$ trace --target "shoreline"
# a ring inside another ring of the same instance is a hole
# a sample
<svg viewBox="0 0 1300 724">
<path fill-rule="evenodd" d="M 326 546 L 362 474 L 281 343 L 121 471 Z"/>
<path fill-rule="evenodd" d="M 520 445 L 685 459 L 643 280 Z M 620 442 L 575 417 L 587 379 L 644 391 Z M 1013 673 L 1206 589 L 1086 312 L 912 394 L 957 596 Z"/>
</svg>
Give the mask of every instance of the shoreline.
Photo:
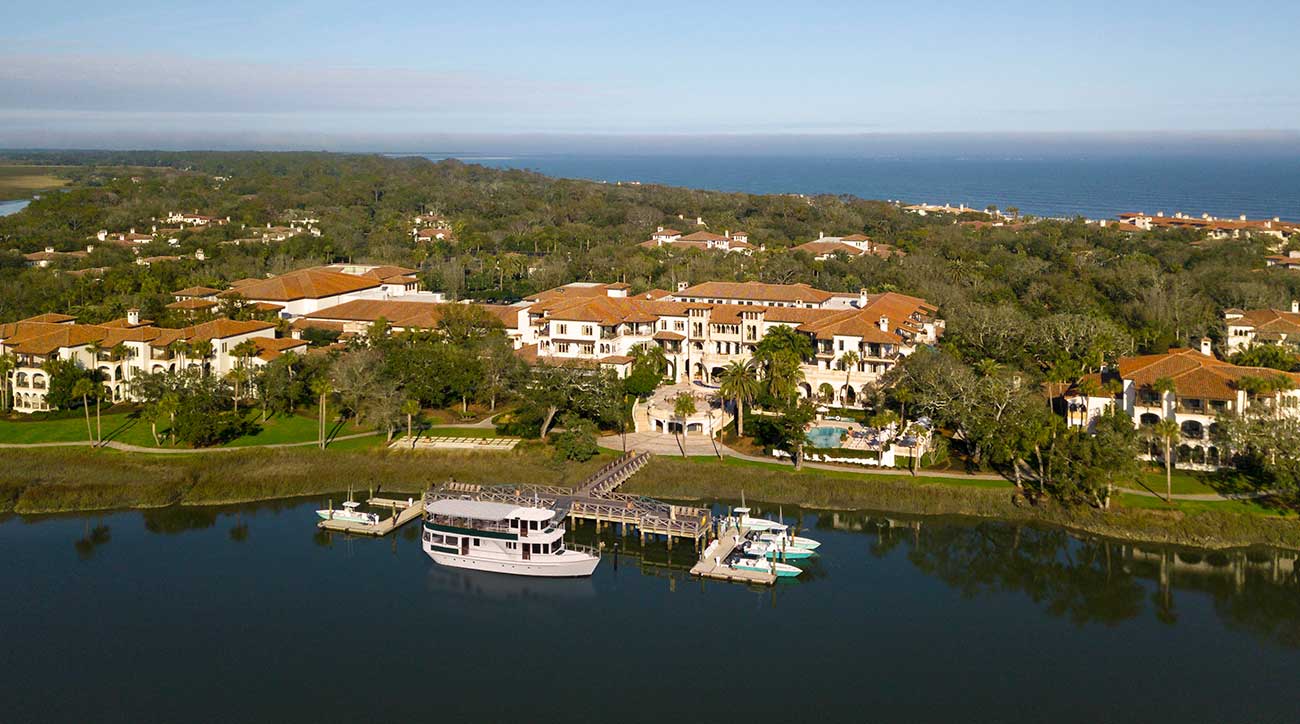
<svg viewBox="0 0 1300 724">
<path fill-rule="evenodd" d="M 182 459 L 67 449 L 5 452 L 7 472 L 0 474 L 0 515 L 35 516 L 165 508 L 171 506 L 225 506 L 330 495 L 349 489 L 415 494 L 449 478 L 472 483 L 501 483 L 513 480 L 572 487 L 608 460 L 608 453 L 584 463 L 560 463 L 534 449 L 505 453 L 448 453 L 292 450 L 288 449 L 236 451 L 216 457 L 195 456 Z M 742 498 L 772 506 L 789 505 L 811 510 L 869 512 L 928 517 L 959 517 L 1058 527 L 1077 535 L 1093 535 L 1124 541 L 1219 550 L 1263 546 L 1300 551 L 1300 523 L 1296 517 L 1210 509 L 1188 511 L 1130 507 L 1101 511 L 1082 506 L 1066 508 L 1055 502 L 1016 506 L 1007 488 L 916 483 L 909 480 L 856 479 L 819 471 L 779 471 L 657 456 L 624 486 L 625 492 L 681 501 L 732 501 Z"/>
</svg>

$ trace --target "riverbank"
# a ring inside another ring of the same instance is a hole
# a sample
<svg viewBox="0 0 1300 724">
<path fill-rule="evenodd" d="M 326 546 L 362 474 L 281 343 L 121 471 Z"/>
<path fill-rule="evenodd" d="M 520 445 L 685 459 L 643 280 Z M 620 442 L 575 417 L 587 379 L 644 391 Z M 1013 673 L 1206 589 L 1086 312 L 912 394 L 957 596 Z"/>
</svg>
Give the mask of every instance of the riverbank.
<svg viewBox="0 0 1300 724">
<path fill-rule="evenodd" d="M 299 448 L 232 450 L 216 456 L 144 455 L 78 448 L 5 450 L 0 475 L 0 512 L 34 514 L 191 505 L 215 505 L 337 493 L 347 489 L 413 494 L 450 478 L 469 483 L 498 484 L 511 481 L 564 486 L 575 485 L 618 453 L 607 451 L 585 463 L 560 463 L 543 447 L 532 443 L 509 453 L 376 451 Z M 858 474 L 809 469 L 795 473 L 789 466 L 733 459 L 657 457 L 622 488 L 624 492 L 681 500 L 736 500 L 744 493 L 749 500 L 831 510 L 868 510 L 908 515 L 963 516 L 1040 524 L 1122 540 L 1213 548 L 1230 548 L 1261 545 L 1300 550 L 1300 523 L 1294 515 L 1282 516 L 1250 502 L 1187 503 L 1173 510 L 1133 496 L 1122 496 L 1113 510 L 1103 512 L 1084 506 L 1067 508 L 1051 502 L 1038 506 L 1013 504 L 1010 485 L 981 479 L 966 481 Z"/>
<path fill-rule="evenodd" d="M 743 492 L 749 500 L 831 510 L 870 510 L 911 515 L 963 516 L 1042 524 L 1123 540 L 1220 549 L 1264 545 L 1300 550 L 1300 518 L 1273 513 L 1251 502 L 1186 503 L 1175 509 L 1153 506 L 1136 496 L 1123 496 L 1109 512 L 1084 506 L 1066 507 L 1051 501 L 1037 506 L 1012 503 L 1012 486 L 976 478 L 964 484 L 951 480 L 888 476 L 806 469 L 797 473 L 790 467 L 732 459 L 658 457 L 622 488 L 623 492 L 683 500 L 738 500 Z"/>
</svg>

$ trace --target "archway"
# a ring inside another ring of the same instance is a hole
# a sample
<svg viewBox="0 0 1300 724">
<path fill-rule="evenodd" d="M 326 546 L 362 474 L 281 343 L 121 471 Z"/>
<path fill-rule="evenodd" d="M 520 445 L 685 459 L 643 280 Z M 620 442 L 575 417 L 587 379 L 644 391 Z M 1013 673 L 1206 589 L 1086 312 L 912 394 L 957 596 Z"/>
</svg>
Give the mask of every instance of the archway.
<svg viewBox="0 0 1300 724">
<path fill-rule="evenodd" d="M 840 389 L 842 403 L 846 406 L 851 406 L 856 404 L 857 399 L 857 395 L 853 387 L 849 385 L 845 385 Z"/>
<path fill-rule="evenodd" d="M 808 399 L 812 398 L 812 389 L 810 385 L 805 382 L 798 383 L 797 390 L 798 394 L 801 398 Z"/>
<path fill-rule="evenodd" d="M 1145 413 L 1140 416 L 1139 420 L 1141 426 L 1152 426 L 1156 424 L 1161 420 L 1160 416 L 1153 413 Z"/>
<path fill-rule="evenodd" d="M 1180 427 L 1183 437 L 1200 440 L 1204 435 L 1204 427 L 1199 421 L 1193 420 L 1187 420 L 1182 423 Z"/>
</svg>

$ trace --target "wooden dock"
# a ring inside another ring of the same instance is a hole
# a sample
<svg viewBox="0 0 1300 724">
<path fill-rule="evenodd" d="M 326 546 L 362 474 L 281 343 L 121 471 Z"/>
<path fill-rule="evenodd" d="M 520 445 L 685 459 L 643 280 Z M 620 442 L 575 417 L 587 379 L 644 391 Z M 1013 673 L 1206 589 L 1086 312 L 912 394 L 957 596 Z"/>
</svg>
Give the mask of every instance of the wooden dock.
<svg viewBox="0 0 1300 724">
<path fill-rule="evenodd" d="M 333 519 L 321 520 L 318 524 L 318 528 L 332 531 L 375 536 L 385 536 L 409 522 L 422 516 L 425 504 L 423 496 L 409 501 L 375 497 L 367 500 L 367 505 L 377 508 L 389 508 L 392 512 L 390 517 L 381 520 L 378 524 L 370 525 L 356 522 Z"/>
<path fill-rule="evenodd" d="M 720 538 L 710 543 L 705 549 L 700 560 L 691 568 L 690 573 L 695 576 L 728 581 L 771 585 L 775 584 L 777 577 L 775 573 L 732 568 L 725 563 L 740 541 L 744 539 L 745 529 L 733 527 L 727 529 Z"/>
</svg>

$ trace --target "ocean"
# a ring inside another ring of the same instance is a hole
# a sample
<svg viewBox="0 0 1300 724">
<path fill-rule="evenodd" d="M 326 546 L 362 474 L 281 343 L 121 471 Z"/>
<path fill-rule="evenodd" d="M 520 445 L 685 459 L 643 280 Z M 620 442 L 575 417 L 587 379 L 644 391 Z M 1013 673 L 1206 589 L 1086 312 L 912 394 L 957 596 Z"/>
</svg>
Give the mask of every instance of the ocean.
<svg viewBox="0 0 1300 724">
<path fill-rule="evenodd" d="M 1127 211 L 1203 214 L 1228 217 L 1300 219 L 1300 159 L 1292 157 L 1176 157 L 999 159 L 979 158 L 837 158 L 833 157 L 538 154 L 534 155 L 429 153 L 418 154 L 435 160 L 450 157 L 497 168 L 525 168 L 552 176 L 612 182 L 641 182 L 726 191 L 757 193 L 849 194 L 868 199 L 901 200 L 911 203 L 962 204 L 982 209 L 991 204 L 1038 216 L 1108 218 Z"/>
</svg>

